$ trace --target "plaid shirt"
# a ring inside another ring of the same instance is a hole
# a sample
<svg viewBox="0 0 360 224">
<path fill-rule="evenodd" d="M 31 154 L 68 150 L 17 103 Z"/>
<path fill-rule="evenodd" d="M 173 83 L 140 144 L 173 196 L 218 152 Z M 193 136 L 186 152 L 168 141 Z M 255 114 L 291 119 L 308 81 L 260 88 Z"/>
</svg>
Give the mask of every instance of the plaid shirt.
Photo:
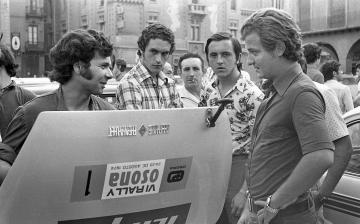
<svg viewBox="0 0 360 224">
<path fill-rule="evenodd" d="M 248 154 L 249 152 L 251 141 L 251 133 L 255 120 L 256 113 L 264 97 L 262 92 L 252 81 L 240 78 L 234 86 L 227 92 L 223 98 L 230 98 L 234 99 L 234 103 L 226 105 L 227 112 L 229 117 L 232 140 L 233 154 Z M 218 86 L 218 79 L 207 85 L 201 92 L 200 97 L 201 101 L 199 106 L 217 106 L 217 100 L 222 98 Z"/>
<path fill-rule="evenodd" d="M 156 80 L 151 76 L 143 65 L 140 62 L 132 68 L 124 77 L 120 82 L 116 94 L 116 101 L 115 105 L 119 110 L 150 109 L 179 108 L 183 107 L 179 94 L 176 89 L 175 81 L 171 79 L 166 77 L 163 72 L 160 72 Z"/>
</svg>

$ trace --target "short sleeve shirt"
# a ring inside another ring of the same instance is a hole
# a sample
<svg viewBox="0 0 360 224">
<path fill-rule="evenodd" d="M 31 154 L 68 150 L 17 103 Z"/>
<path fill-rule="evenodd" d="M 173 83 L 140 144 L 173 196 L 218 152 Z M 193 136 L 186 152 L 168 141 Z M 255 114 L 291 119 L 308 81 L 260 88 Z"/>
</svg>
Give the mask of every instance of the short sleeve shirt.
<svg viewBox="0 0 360 224">
<path fill-rule="evenodd" d="M 231 98 L 235 101 L 225 107 L 229 117 L 232 140 L 233 154 L 248 154 L 250 146 L 250 137 L 252 128 L 254 124 L 256 112 L 264 96 L 261 90 L 251 81 L 244 78 L 239 78 L 236 84 L 222 98 L 218 86 L 218 79 L 209 84 L 201 91 L 200 96 L 201 101 L 199 106 L 217 106 L 217 100 L 224 98 Z"/>
<path fill-rule="evenodd" d="M 324 98 L 326 111 L 325 112 L 325 119 L 328 130 L 330 140 L 333 142 L 336 140 L 348 135 L 349 135 L 349 133 L 345 122 L 343 118 L 342 119 L 342 115 L 338 100 L 334 91 L 329 88 L 323 84 L 322 84 L 315 82 L 314 83 Z"/>
<path fill-rule="evenodd" d="M 116 96 L 116 101 L 115 105 L 117 109 L 124 110 L 153 109 L 183 108 L 183 105 L 178 92 L 177 92 L 174 80 L 165 76 L 165 74 L 161 71 L 156 80 L 152 77 L 144 66 L 140 62 L 132 68 L 121 80 L 117 89 Z"/>
<path fill-rule="evenodd" d="M 259 108 L 256 119 L 252 136 L 252 141 L 251 154 L 249 160 L 247 182 L 250 193 L 256 200 L 260 199 L 263 200 L 274 193 L 288 178 L 298 163 L 305 154 L 324 149 L 334 150 L 334 147 L 329 138 L 327 127 L 325 121 L 325 104 L 323 98 L 309 77 L 302 73 L 301 67 L 295 63 L 290 69 L 284 72 L 281 80 L 274 81 L 273 85 L 276 92 L 263 101 Z"/>
<path fill-rule="evenodd" d="M 14 81 L 12 81 L 10 85 L 0 90 L 0 133 L 2 137 L 4 137 L 6 129 L 9 123 L 13 117 L 15 112 L 18 107 L 24 104 L 34 98 L 35 98 L 35 94 L 31 92 L 16 85 Z"/>
</svg>

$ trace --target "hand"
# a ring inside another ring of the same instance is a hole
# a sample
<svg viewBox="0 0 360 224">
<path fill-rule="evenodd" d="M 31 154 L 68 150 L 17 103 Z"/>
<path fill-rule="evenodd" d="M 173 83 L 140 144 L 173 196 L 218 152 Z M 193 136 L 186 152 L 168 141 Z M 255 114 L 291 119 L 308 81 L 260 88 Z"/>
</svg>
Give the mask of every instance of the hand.
<svg viewBox="0 0 360 224">
<path fill-rule="evenodd" d="M 249 207 L 245 206 L 241 215 L 241 216 L 238 221 L 237 224 L 258 224 L 258 219 L 256 215 L 256 214 L 251 213 L 248 208 Z"/>
<path fill-rule="evenodd" d="M 319 192 L 318 190 L 312 190 L 311 193 L 312 196 L 314 201 L 315 210 L 318 211 L 321 206 L 323 205 L 324 201 L 323 202 L 323 197 Z"/>
<path fill-rule="evenodd" d="M 0 160 L 0 187 L 7 174 L 11 166 L 10 164 L 4 161 Z"/>
<path fill-rule="evenodd" d="M 231 205 L 231 214 L 236 217 L 240 217 L 242 211 L 246 202 L 246 193 L 241 191 L 239 191 L 234 197 L 232 200 Z"/>
<path fill-rule="evenodd" d="M 266 206 L 266 202 L 264 201 L 255 201 L 254 203 L 257 205 L 265 207 L 263 209 L 259 210 L 257 214 L 258 218 L 258 223 L 261 224 L 269 224 L 272 219 L 277 215 L 277 213 L 273 213 L 266 209 L 265 204 Z"/>
</svg>

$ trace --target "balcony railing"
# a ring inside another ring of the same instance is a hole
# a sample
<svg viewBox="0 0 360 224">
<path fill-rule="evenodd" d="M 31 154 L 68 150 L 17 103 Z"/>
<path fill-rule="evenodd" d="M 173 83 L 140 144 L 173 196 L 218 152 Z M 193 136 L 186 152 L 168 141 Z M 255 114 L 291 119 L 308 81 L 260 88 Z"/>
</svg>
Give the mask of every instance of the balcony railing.
<svg viewBox="0 0 360 224">
<path fill-rule="evenodd" d="M 27 41 L 25 43 L 25 49 L 26 51 L 39 52 L 44 51 L 44 42 L 37 42 L 35 43 Z"/>
<path fill-rule="evenodd" d="M 189 9 L 189 13 L 193 14 L 202 15 L 206 15 L 206 7 L 205 5 L 195 4 L 189 4 L 188 7 Z"/>
<path fill-rule="evenodd" d="M 42 7 L 38 7 L 34 8 L 29 6 L 26 6 L 26 16 L 29 17 L 42 17 L 46 16 L 44 15 L 44 11 Z"/>
</svg>

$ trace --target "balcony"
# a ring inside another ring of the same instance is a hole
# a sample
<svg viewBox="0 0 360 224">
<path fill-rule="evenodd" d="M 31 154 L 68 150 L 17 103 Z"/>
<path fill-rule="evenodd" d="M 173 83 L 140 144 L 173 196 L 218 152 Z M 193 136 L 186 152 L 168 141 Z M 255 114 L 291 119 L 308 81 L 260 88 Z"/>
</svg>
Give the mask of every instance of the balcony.
<svg viewBox="0 0 360 224">
<path fill-rule="evenodd" d="M 44 11 L 42 7 L 39 7 L 33 8 L 29 6 L 26 6 L 26 17 L 34 17 L 41 18 L 45 16 Z"/>
<path fill-rule="evenodd" d="M 44 50 L 44 43 L 42 42 L 32 43 L 28 41 L 26 41 L 25 44 L 25 50 L 28 52 L 43 52 Z"/>
<path fill-rule="evenodd" d="M 205 5 L 195 4 L 190 4 L 188 5 L 189 11 L 189 13 L 194 15 L 198 15 L 205 16 L 207 14 L 206 11 L 206 7 Z"/>
</svg>

